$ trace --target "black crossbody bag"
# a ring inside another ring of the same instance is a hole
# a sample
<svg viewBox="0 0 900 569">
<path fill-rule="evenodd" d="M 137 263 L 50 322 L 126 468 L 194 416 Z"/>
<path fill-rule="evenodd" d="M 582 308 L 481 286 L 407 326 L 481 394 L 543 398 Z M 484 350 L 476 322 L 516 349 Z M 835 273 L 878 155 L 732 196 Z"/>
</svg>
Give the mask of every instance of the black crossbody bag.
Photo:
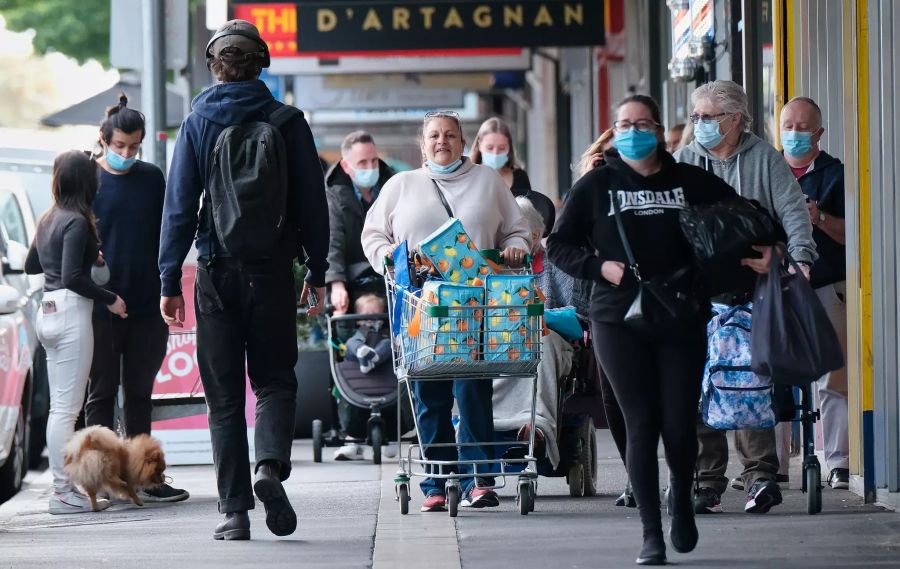
<svg viewBox="0 0 900 569">
<path fill-rule="evenodd" d="M 698 287 L 702 286 L 698 279 L 698 272 L 694 266 L 685 266 L 670 274 L 649 279 L 643 278 L 626 233 L 618 200 L 611 189 L 609 193 L 620 238 L 623 245 L 630 270 L 638 282 L 638 292 L 624 317 L 624 322 L 630 327 L 645 334 L 657 334 L 664 333 L 678 327 L 678 324 L 698 319 L 702 310 L 699 300 Z"/>
</svg>

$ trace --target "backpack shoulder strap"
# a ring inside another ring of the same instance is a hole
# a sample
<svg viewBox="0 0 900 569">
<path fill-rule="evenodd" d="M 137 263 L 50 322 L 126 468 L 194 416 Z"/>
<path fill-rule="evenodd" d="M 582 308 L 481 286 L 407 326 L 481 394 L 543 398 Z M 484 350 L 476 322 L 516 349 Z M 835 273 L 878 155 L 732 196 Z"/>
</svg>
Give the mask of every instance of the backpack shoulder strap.
<svg viewBox="0 0 900 569">
<path fill-rule="evenodd" d="M 286 104 L 281 106 L 270 114 L 267 122 L 273 125 L 276 129 L 280 129 L 295 116 L 303 117 L 303 112 L 295 107 Z"/>
</svg>

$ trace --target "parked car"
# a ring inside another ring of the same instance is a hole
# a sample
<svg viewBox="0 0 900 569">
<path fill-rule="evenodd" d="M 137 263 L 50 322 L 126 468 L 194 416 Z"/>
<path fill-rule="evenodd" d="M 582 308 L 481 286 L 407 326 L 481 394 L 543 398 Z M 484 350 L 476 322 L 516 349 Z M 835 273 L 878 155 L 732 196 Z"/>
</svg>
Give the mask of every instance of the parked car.
<svg viewBox="0 0 900 569">
<path fill-rule="evenodd" d="M 0 153 L 0 223 L 9 247 L 27 249 L 34 238 L 39 217 L 52 205 L 51 189 L 52 165 L 55 153 L 50 151 L 1 148 Z M 32 358 L 33 371 L 32 400 L 30 404 L 31 430 L 29 453 L 31 469 L 39 466 L 46 441 L 46 426 L 49 413 L 49 388 L 46 369 L 46 353 L 38 341 L 34 325 L 42 295 L 43 275 L 6 275 L 7 283 L 17 289 L 25 300 L 22 310 L 25 316 L 25 334 L 28 351 Z"/>
<path fill-rule="evenodd" d="M 29 451 L 31 446 L 33 397 L 34 389 L 33 358 L 28 338 L 29 323 L 23 309 L 27 301 L 17 288 L 6 280 L 24 275 L 24 267 L 27 250 L 7 240 L 4 231 L 0 231 L 0 321 L 0 502 L 5 501 L 19 491 L 29 464 Z"/>
</svg>

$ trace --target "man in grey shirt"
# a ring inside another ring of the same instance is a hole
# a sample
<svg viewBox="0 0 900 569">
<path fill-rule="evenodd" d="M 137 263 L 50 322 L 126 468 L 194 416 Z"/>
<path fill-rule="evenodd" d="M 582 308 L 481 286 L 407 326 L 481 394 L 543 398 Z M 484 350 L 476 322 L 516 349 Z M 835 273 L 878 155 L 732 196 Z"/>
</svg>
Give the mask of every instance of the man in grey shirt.
<svg viewBox="0 0 900 569">
<path fill-rule="evenodd" d="M 779 151 L 749 131 L 750 121 L 747 96 L 742 87 L 733 82 L 718 80 L 698 87 L 691 95 L 693 110 L 690 118 L 694 125 L 694 140 L 675 154 L 677 160 L 702 167 L 726 181 L 743 197 L 757 201 L 778 219 L 786 232 L 788 250 L 808 279 L 812 263 L 818 258 L 804 195 Z M 740 430 L 735 432 L 735 444 L 744 468 L 741 479 L 734 486 L 748 490 L 745 513 L 765 513 L 783 501 L 777 480 L 779 467 L 774 428 L 756 430 Z M 701 423 L 698 427 L 700 450 L 697 465 L 700 489 L 695 499 L 695 511 L 700 514 L 721 512 L 721 495 L 726 489 L 728 479 L 724 476 L 728 459 L 726 432 L 715 430 Z M 768 251 L 763 258 L 749 263 L 754 270 L 764 271 L 768 265 Z"/>
</svg>

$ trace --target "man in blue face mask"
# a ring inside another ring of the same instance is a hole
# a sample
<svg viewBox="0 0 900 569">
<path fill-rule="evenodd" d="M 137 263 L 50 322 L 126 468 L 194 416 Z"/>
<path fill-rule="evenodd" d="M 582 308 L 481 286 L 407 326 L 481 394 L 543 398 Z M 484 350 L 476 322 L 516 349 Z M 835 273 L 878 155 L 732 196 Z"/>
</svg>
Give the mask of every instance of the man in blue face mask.
<svg viewBox="0 0 900 569">
<path fill-rule="evenodd" d="M 785 158 L 807 199 L 807 206 L 819 257 L 812 267 L 810 280 L 825 308 L 842 344 L 846 362 L 846 274 L 844 166 L 839 160 L 820 150 L 819 144 L 824 132 L 821 110 L 813 100 L 805 97 L 798 97 L 787 102 L 780 115 L 781 140 Z M 846 367 L 824 376 L 817 385 L 822 417 L 826 466 L 830 471 L 828 482 L 833 489 L 849 489 L 849 458 L 847 380 Z"/>
<path fill-rule="evenodd" d="M 366 293 L 384 294 L 383 280 L 373 269 L 365 257 L 361 243 L 361 234 L 366 215 L 379 193 L 381 187 L 395 172 L 379 157 L 373 137 L 366 131 L 355 131 L 346 136 L 341 146 L 342 159 L 327 171 L 326 180 L 330 227 L 329 268 L 326 274 L 326 285 L 329 289 L 330 301 L 336 315 L 346 314 L 354 304 L 356 299 Z M 347 434 L 365 435 L 367 414 L 339 399 L 338 410 L 342 430 Z M 339 460 L 363 459 L 363 447 L 350 441 L 336 452 L 335 458 Z M 349 338 L 355 330 L 338 330 L 340 338 Z"/>
</svg>

